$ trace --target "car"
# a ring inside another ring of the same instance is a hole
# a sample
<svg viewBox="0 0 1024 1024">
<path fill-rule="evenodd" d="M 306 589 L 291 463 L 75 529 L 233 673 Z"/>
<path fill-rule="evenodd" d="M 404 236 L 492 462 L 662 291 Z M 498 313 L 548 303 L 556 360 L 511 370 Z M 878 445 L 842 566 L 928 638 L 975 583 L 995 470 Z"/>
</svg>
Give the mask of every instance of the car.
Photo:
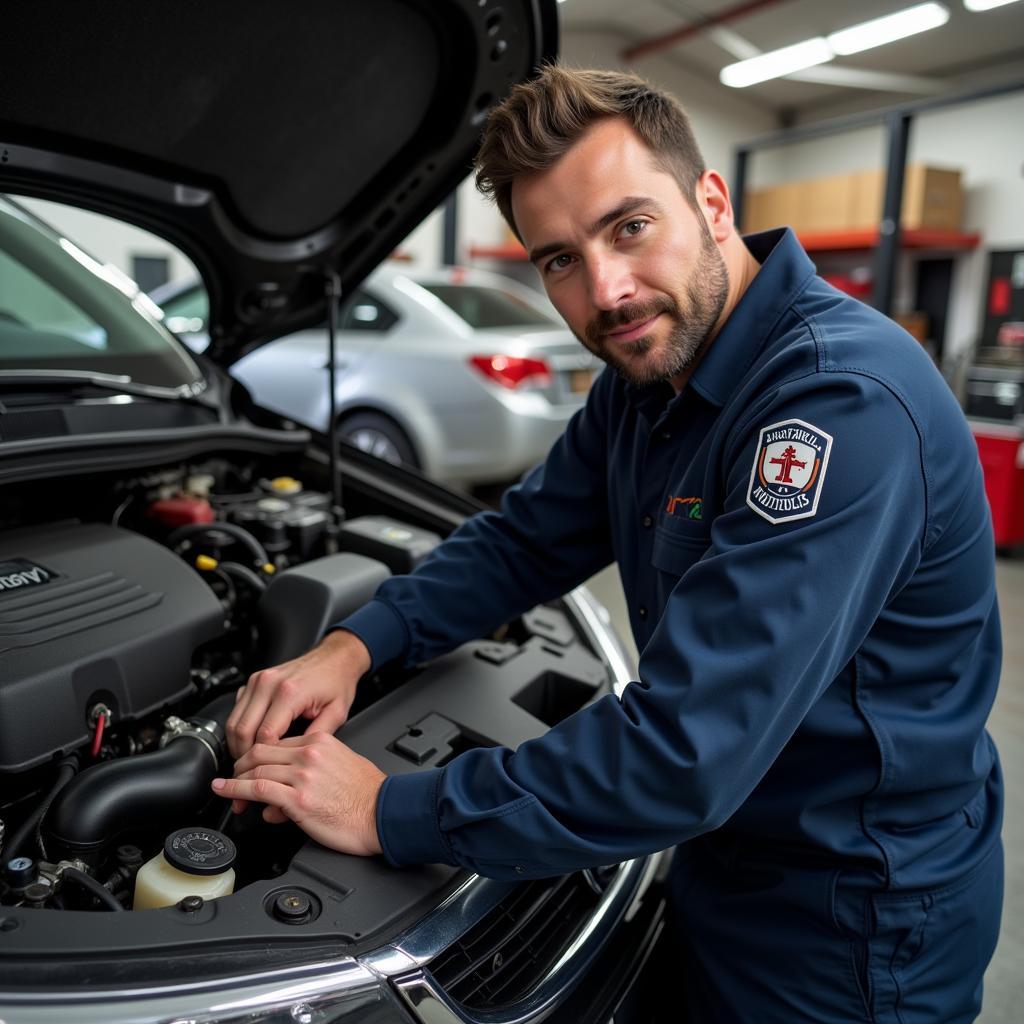
<svg viewBox="0 0 1024 1024">
<path fill-rule="evenodd" d="M 430 271 L 386 264 L 374 271 L 342 304 L 337 340 L 336 431 L 340 437 L 388 462 L 407 464 L 442 482 L 465 487 L 511 481 L 542 458 L 583 402 L 601 362 L 575 340 L 540 294 L 502 275 L 457 266 Z M 254 351 L 234 365 L 231 373 L 245 384 L 260 405 L 326 434 L 331 414 L 327 385 L 326 328 L 316 327 L 283 337 Z M 207 305 L 201 282 L 188 279 L 167 284 L 149 294 L 166 314 L 166 324 L 196 350 L 205 349 Z"/>
<path fill-rule="evenodd" d="M 210 347 L 197 355 L 166 329 L 150 299 L 64 236 L 37 222 L 17 199 L 0 204 L 0 1016 L 6 1024 L 52 1022 L 258 1024 L 552 1021 L 582 1024 L 644 1020 L 661 967 L 666 854 L 521 883 L 488 880 L 446 864 L 393 870 L 382 857 L 350 857 L 319 846 L 291 824 L 269 825 L 256 806 L 234 817 L 209 784 L 229 767 L 223 727 L 237 688 L 253 670 L 298 654 L 391 574 L 407 571 L 480 506 L 470 498 L 262 409 L 229 368 L 273 338 L 318 326 L 463 176 L 486 108 L 555 52 L 555 4 L 533 0 L 361 0 L 303 8 L 226 1 L 189 9 L 161 0 L 108 17 L 93 6 L 39 2 L 5 11 L 6 56 L 0 71 L 0 192 L 88 208 L 160 234 L 194 259 L 210 297 Z M 341 736 L 391 774 L 436 766 L 475 744 L 513 746 L 626 685 L 636 671 L 596 600 L 583 588 L 521 613 L 430 663 L 368 674 Z"/>
</svg>

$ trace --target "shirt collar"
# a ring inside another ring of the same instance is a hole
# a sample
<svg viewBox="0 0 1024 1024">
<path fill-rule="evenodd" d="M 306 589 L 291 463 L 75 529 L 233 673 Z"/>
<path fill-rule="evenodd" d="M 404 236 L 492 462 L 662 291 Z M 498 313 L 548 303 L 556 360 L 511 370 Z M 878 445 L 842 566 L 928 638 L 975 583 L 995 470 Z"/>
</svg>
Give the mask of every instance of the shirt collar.
<svg viewBox="0 0 1024 1024">
<path fill-rule="evenodd" d="M 720 407 L 724 406 L 735 388 L 759 353 L 781 317 L 817 271 L 790 228 L 783 228 L 745 236 L 744 242 L 761 267 L 691 376 L 689 386 L 707 400 Z"/>
<path fill-rule="evenodd" d="M 626 383 L 625 388 L 627 399 L 653 423 L 669 407 L 677 406 L 691 388 L 712 404 L 723 407 L 767 340 L 779 319 L 817 271 L 790 228 L 782 228 L 745 236 L 743 240 L 761 267 L 718 334 L 701 359 L 686 388 L 676 397 L 669 383 L 662 383 L 640 387 Z"/>
</svg>

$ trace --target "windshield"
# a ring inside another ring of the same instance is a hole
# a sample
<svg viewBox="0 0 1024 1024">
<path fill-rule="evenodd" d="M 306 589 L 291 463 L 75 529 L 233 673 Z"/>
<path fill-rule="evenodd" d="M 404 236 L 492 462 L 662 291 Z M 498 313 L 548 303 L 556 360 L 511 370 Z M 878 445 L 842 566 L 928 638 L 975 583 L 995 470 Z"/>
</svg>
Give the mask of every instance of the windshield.
<svg viewBox="0 0 1024 1024">
<path fill-rule="evenodd" d="M 16 204 L 0 197 L 0 370 L 83 371 L 130 377 L 135 384 L 174 389 L 192 386 L 202 378 L 199 369 L 150 313 L 151 302 L 127 279 L 99 263 L 68 240 L 51 231 Z"/>
<path fill-rule="evenodd" d="M 492 287 L 465 285 L 421 284 L 425 289 L 439 299 L 473 328 L 482 329 L 513 327 L 548 327 L 559 326 L 557 322 L 514 294 Z"/>
</svg>

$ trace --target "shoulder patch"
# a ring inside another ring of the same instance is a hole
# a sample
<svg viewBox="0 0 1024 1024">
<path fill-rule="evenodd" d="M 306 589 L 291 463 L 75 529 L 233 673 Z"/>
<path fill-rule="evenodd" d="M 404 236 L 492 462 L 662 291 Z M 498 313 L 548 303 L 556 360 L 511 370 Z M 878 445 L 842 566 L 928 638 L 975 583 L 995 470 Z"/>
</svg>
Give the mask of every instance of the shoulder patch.
<svg viewBox="0 0 1024 1024">
<path fill-rule="evenodd" d="M 749 507 L 773 524 L 815 516 L 828 464 L 833 437 L 819 428 L 799 419 L 789 419 L 764 427 L 760 432 L 746 500 Z"/>
</svg>

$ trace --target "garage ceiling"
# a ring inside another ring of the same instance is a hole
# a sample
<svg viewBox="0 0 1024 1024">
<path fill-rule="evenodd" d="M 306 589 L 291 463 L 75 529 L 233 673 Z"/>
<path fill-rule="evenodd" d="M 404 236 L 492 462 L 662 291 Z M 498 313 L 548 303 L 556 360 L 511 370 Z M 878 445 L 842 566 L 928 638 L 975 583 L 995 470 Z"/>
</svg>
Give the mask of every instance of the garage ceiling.
<svg viewBox="0 0 1024 1024">
<path fill-rule="evenodd" d="M 776 79 L 736 91 L 746 99 L 776 113 L 783 121 L 816 119 L 850 107 L 879 106 L 969 89 L 999 81 L 1024 80 L 1024 0 L 978 14 L 964 9 L 963 0 L 943 0 L 951 15 L 945 26 L 850 56 L 837 58 L 796 78 Z M 567 0 L 559 5 L 563 33 L 598 31 L 614 33 L 622 39 L 623 63 L 643 71 L 643 56 L 656 53 L 717 84 L 720 69 L 758 51 L 768 51 L 832 32 L 912 6 L 915 0 L 627 0 Z M 672 41 L 671 36 L 689 28 L 686 37 Z"/>
</svg>

